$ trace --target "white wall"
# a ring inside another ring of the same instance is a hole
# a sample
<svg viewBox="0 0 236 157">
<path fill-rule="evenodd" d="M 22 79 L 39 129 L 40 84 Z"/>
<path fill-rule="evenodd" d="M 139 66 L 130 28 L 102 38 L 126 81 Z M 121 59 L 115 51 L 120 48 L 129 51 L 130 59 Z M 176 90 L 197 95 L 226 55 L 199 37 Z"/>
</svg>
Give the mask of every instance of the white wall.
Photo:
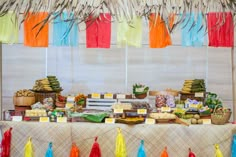
<svg viewBox="0 0 236 157">
<path fill-rule="evenodd" d="M 179 30 L 172 35 L 173 45 L 162 49 L 150 49 L 148 43 L 148 26 L 144 20 L 143 29 L 143 44 L 142 48 L 135 48 L 131 47 L 121 48 L 117 48 L 116 43 L 116 24 L 112 23 L 112 45 L 110 49 L 87 49 L 85 44 L 86 38 L 85 31 L 81 31 L 79 35 L 79 47 L 74 48 L 66 47 L 55 47 L 51 45 L 47 48 L 31 48 L 22 46 L 23 39 L 22 30 L 20 37 L 20 44 L 10 45 L 3 44 L 3 99 L 4 109 L 13 108 L 12 101 L 12 97 L 15 91 L 25 88 L 31 89 L 36 79 L 42 78 L 47 75 L 56 75 L 60 81 L 64 90 L 62 94 L 75 94 L 78 92 L 88 93 L 95 92 L 132 92 L 132 85 L 135 83 L 143 83 L 149 86 L 151 90 L 163 90 L 167 88 L 172 88 L 181 90 L 184 79 L 204 78 L 207 84 L 207 91 L 216 92 L 224 101 L 228 106 L 232 107 L 232 77 L 231 48 L 211 48 L 206 46 L 198 48 L 188 47 L 183 47 L 180 45 L 181 41 L 181 36 Z M 50 41 L 52 41 L 52 37 L 50 34 Z"/>
</svg>

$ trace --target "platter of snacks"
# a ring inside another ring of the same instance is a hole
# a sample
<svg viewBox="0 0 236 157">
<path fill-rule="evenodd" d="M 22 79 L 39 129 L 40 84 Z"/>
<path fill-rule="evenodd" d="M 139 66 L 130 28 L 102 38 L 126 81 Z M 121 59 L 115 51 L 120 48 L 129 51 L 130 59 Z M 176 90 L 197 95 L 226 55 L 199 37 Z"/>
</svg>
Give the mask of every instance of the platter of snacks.
<svg viewBox="0 0 236 157">
<path fill-rule="evenodd" d="M 30 106 L 35 103 L 35 96 L 34 92 L 31 91 L 27 89 L 21 89 L 23 90 L 19 90 L 16 92 L 15 93 L 13 97 L 13 102 L 15 106 Z"/>
<path fill-rule="evenodd" d="M 116 118 L 116 122 L 118 123 L 131 124 L 139 124 L 144 122 L 145 120 L 145 118 L 141 117 L 129 117 L 125 118 Z"/>
</svg>

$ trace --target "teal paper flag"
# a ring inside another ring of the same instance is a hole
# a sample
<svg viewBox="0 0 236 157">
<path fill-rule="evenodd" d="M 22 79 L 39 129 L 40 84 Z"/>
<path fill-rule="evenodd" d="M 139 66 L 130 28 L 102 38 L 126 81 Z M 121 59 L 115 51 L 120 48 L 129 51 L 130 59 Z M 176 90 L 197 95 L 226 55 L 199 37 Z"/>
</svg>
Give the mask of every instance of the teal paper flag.
<svg viewBox="0 0 236 157">
<path fill-rule="evenodd" d="M 70 16 L 65 12 L 64 12 L 56 18 L 53 23 L 53 45 L 56 46 L 77 46 L 78 44 L 78 29 L 76 24 L 69 20 L 73 19 L 73 15 L 71 12 Z"/>
<path fill-rule="evenodd" d="M 141 142 L 138 152 L 137 157 L 146 157 L 146 154 L 144 146 L 144 140 L 141 140 Z"/>
<path fill-rule="evenodd" d="M 182 46 L 202 46 L 204 42 L 204 39 L 205 27 L 202 22 L 203 20 L 202 14 L 200 13 L 197 15 L 196 20 L 194 13 L 189 14 L 189 13 L 185 15 L 185 19 L 183 23 L 182 24 Z"/>
<path fill-rule="evenodd" d="M 45 157 L 54 157 L 52 147 L 52 142 L 50 142 L 48 146 L 48 148 L 46 152 Z"/>
</svg>

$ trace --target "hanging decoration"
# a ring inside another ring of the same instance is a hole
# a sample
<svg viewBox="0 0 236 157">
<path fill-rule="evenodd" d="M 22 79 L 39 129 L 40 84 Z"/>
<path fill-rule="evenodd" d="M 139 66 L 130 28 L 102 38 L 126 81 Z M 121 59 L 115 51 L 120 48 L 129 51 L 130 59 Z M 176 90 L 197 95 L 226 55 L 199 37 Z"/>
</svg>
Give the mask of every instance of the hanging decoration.
<svg viewBox="0 0 236 157">
<path fill-rule="evenodd" d="M 233 13 L 236 11 L 236 1 L 230 0 L 173 0 L 160 0 L 162 1 L 154 0 L 146 0 L 144 1 L 136 0 L 76 0 L 11 0 L 0 0 L 0 16 L 6 15 L 9 11 L 13 11 L 17 16 L 19 18 L 21 23 L 28 17 L 26 15 L 30 12 L 34 13 L 44 11 L 49 13 L 41 22 L 38 31 L 42 31 L 41 27 L 47 26 L 47 23 L 55 19 L 59 16 L 66 10 L 70 15 L 73 11 L 74 15 L 73 19 L 68 19 L 78 25 L 83 22 L 86 22 L 87 18 L 91 16 L 95 19 L 99 17 L 101 13 L 109 12 L 113 20 L 120 21 L 121 16 L 125 18 L 123 19 L 129 23 L 136 17 L 143 17 L 147 19 L 149 18 L 150 13 L 160 14 L 161 18 L 165 21 L 166 25 L 168 22 L 168 16 L 170 13 L 174 13 L 177 15 L 183 15 L 183 16 L 176 18 L 170 31 L 172 31 L 183 22 L 186 17 L 185 15 L 193 11 L 197 14 L 202 12 L 203 18 L 203 25 L 206 25 L 206 17 L 207 13 L 212 12 L 218 11 L 222 12 L 229 11 Z M 23 18 L 19 17 L 23 14 Z M 58 14 L 53 14 L 58 12 Z"/>
<path fill-rule="evenodd" d="M 161 154 L 161 157 L 168 157 L 167 147 L 165 147 Z"/>
<path fill-rule="evenodd" d="M 6 14 L 5 15 L 0 17 L 0 34 L 1 34 L 0 38 L 0 42 L 9 44 L 18 43 L 18 39 L 19 33 L 17 17 L 15 13 L 11 12 L 10 12 Z"/>
<path fill-rule="evenodd" d="M 44 26 L 45 27 L 41 27 L 41 23 L 40 22 L 45 19 L 48 15 L 48 13 L 46 12 L 36 12 L 38 13 L 29 12 L 26 17 L 25 21 L 24 22 L 24 44 L 25 46 L 38 47 L 48 47 L 48 36 L 49 26 L 47 22 Z"/>
<path fill-rule="evenodd" d="M 63 12 L 60 17 L 59 15 L 53 22 L 53 45 L 56 46 L 78 46 L 78 28 L 76 24 L 71 22 L 72 21 L 67 21 L 67 19 L 71 19 L 73 18 L 73 14 L 71 12 L 70 16 L 67 12 Z M 69 30 L 71 31 L 68 31 Z"/>
<path fill-rule="evenodd" d="M 127 45 L 137 47 L 141 47 L 142 35 L 142 18 L 137 16 L 134 16 L 130 22 L 127 22 L 125 19 L 125 17 L 122 17 L 117 23 L 117 43 L 118 47 L 124 47 Z"/>
<path fill-rule="evenodd" d="M 214 145 L 215 149 L 215 157 L 224 157 L 219 147 L 219 144 L 216 144 Z"/>
<path fill-rule="evenodd" d="M 117 130 L 118 135 L 117 133 L 116 141 L 115 156 L 116 157 L 127 157 L 126 147 L 125 140 L 121 132 L 121 130 L 119 127 Z"/>
<path fill-rule="evenodd" d="M 146 157 L 146 154 L 144 146 L 144 140 L 141 140 L 141 143 L 139 148 L 138 151 L 137 157 Z"/>
<path fill-rule="evenodd" d="M 101 14 L 103 13 L 101 13 L 99 17 L 95 19 L 91 16 L 87 19 L 86 24 L 86 47 L 89 48 L 110 48 L 111 36 L 111 15 L 108 13 Z"/>
<path fill-rule="evenodd" d="M 79 149 L 75 143 L 72 143 L 72 145 L 70 153 L 70 157 L 79 157 L 80 153 Z"/>
<path fill-rule="evenodd" d="M 45 157 L 54 157 L 53 152 L 52 146 L 52 142 L 49 142 L 48 148 L 46 152 Z"/>
<path fill-rule="evenodd" d="M 211 12 L 207 14 L 208 30 L 208 34 L 209 42 L 209 46 L 218 47 L 233 47 L 234 45 L 234 23 L 233 18 L 231 12 Z"/>
<path fill-rule="evenodd" d="M 169 45 L 172 45 L 171 38 L 167 28 L 166 25 L 165 21 L 163 21 L 162 17 L 160 15 L 150 14 L 149 25 L 149 36 L 150 48 L 163 48 Z M 173 23 L 174 22 L 170 23 L 172 26 L 173 28 Z"/>
<path fill-rule="evenodd" d="M 31 139 L 31 137 L 30 137 L 27 142 L 24 148 L 24 157 L 34 157 L 34 153 L 33 146 Z"/>
<path fill-rule="evenodd" d="M 102 156 L 101 153 L 100 147 L 98 141 L 97 143 L 97 138 L 99 137 L 95 137 L 95 140 L 89 155 L 89 157 L 101 157 Z"/>
<path fill-rule="evenodd" d="M 12 132 L 11 134 L 12 128 L 9 128 L 8 130 L 4 132 L 3 137 L 1 143 L 1 157 L 10 157 L 11 142 Z"/>
<path fill-rule="evenodd" d="M 191 148 L 189 148 L 189 157 L 196 157 L 196 156 L 191 150 Z"/>
<path fill-rule="evenodd" d="M 203 20 L 202 13 L 198 13 L 196 16 L 194 13 L 189 13 L 184 16 L 186 17 L 182 24 L 182 46 L 203 46 L 205 33 L 206 29 L 203 24 Z"/>
</svg>

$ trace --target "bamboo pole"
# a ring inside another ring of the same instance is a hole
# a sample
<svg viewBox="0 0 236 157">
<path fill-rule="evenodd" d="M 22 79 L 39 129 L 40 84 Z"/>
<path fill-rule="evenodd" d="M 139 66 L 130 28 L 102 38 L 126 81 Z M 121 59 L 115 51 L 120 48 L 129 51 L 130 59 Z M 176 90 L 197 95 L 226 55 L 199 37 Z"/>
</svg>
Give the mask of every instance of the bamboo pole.
<svg viewBox="0 0 236 157">
<path fill-rule="evenodd" d="M 233 117 L 233 121 L 236 121 L 236 107 L 235 104 L 236 106 L 235 99 L 236 95 L 234 94 L 236 94 L 235 91 L 235 85 L 236 87 L 235 82 L 235 68 L 234 64 L 235 66 L 234 61 L 234 47 L 232 47 L 231 50 L 231 57 L 232 71 L 232 95 L 233 109 L 233 115 L 232 113 Z"/>
</svg>

